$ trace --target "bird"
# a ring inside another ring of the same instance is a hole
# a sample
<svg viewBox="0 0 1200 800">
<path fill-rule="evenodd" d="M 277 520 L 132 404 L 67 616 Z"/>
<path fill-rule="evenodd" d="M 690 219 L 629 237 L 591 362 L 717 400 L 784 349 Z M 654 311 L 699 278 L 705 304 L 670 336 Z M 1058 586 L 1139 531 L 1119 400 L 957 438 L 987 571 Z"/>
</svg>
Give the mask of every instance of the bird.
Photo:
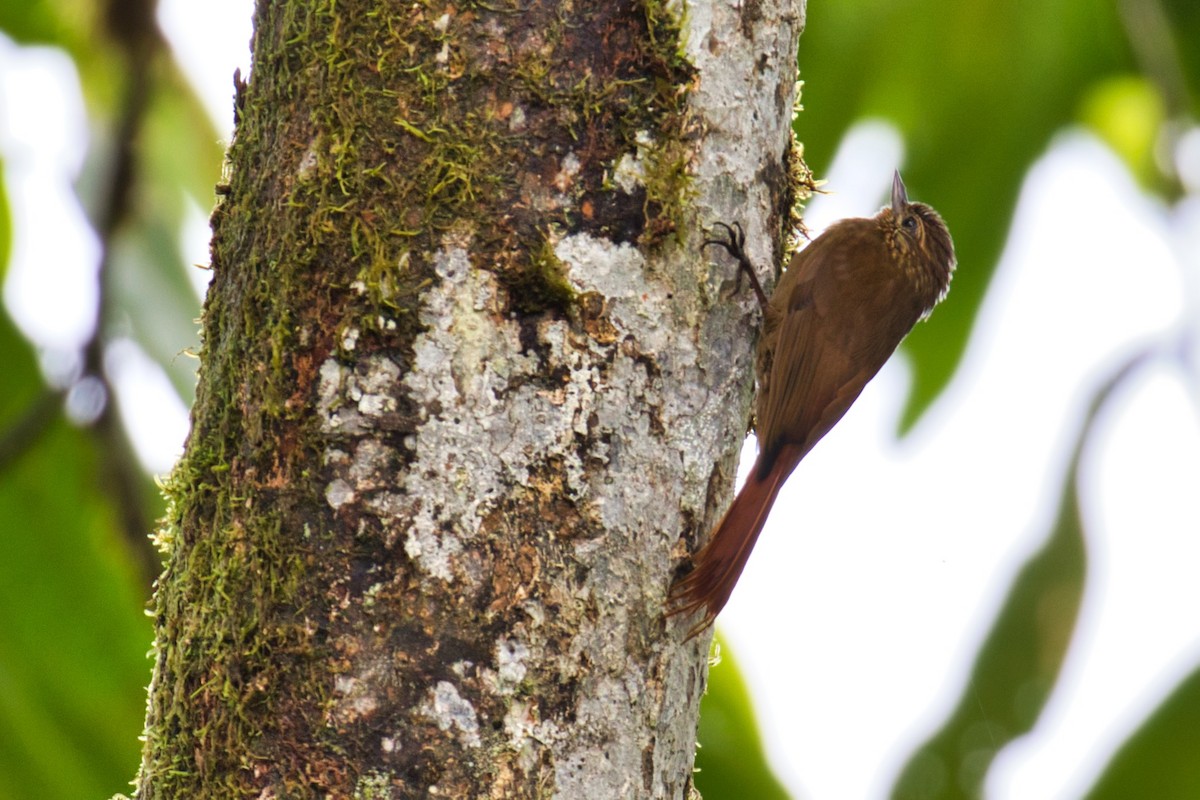
<svg viewBox="0 0 1200 800">
<path fill-rule="evenodd" d="M 719 245 L 738 261 L 738 287 L 746 274 L 762 308 L 763 324 L 755 355 L 756 389 L 754 420 L 759 452 L 752 471 L 713 533 L 693 559 L 693 569 L 674 582 L 668 594 L 668 616 L 703 614 L 685 638 L 692 638 L 711 625 L 729 599 L 784 482 L 815 445 L 839 421 L 917 322 L 926 318 L 947 293 L 957 263 L 952 238 L 942 217 L 926 203 L 910 202 L 898 169 L 893 176 L 890 201 L 874 217 L 842 219 L 795 253 L 768 299 L 744 250 L 745 235 L 739 223 L 718 223 L 724 236 L 706 239 L 703 246 Z"/>
</svg>

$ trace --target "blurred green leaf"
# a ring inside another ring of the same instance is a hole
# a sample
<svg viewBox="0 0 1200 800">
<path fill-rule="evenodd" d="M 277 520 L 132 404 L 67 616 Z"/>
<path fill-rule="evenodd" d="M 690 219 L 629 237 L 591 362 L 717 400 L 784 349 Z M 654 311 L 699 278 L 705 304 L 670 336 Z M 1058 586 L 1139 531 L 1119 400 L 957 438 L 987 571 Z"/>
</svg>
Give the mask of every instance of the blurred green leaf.
<svg viewBox="0 0 1200 800">
<path fill-rule="evenodd" d="M 1124 800 L 1143 797 L 1158 800 L 1192 800 L 1200 796 L 1200 718 L 1200 668 L 1187 677 L 1121 748 L 1111 761 L 1095 785 L 1086 795 L 1087 800 Z"/>
<path fill-rule="evenodd" d="M 743 677 L 729 651 L 717 636 L 716 643 L 721 660 L 709 669 L 707 690 L 701 703 L 695 783 L 705 800 L 740 800 L 747 797 L 756 800 L 788 800 L 789 795 L 771 771 L 763 749 L 749 694 Z"/>
<path fill-rule="evenodd" d="M 0 371 L 0 433 L 8 429 L 27 410 L 27 406 L 42 389 L 42 381 L 32 349 L 8 316 L 4 306 L 0 303 L 0 363 L 3 367 Z"/>
<path fill-rule="evenodd" d="M 0 3 L 0 30 L 20 44 L 57 46 L 68 53 L 75 65 L 92 117 L 109 117 L 123 83 L 120 60 L 116 58 L 106 36 L 100 34 L 103 26 L 99 23 L 103 4 L 94 0 L 24 0 Z"/>
<path fill-rule="evenodd" d="M 0 516 L 6 528 L 0 574 L 0 731 L 0 798 L 74 798 L 106 796 L 127 786 L 140 749 L 136 736 L 144 713 L 144 688 L 149 668 L 144 655 L 152 638 L 149 622 L 139 613 L 143 603 L 138 578 L 119 537 L 115 510 L 95 482 L 103 463 L 86 432 L 72 428 L 60 418 L 6 475 L 0 489 Z"/>
<path fill-rule="evenodd" d="M 1125 75 L 1098 82 L 1083 98 L 1079 116 L 1086 125 L 1114 151 L 1143 186 L 1153 189 L 1162 179 L 1156 163 L 1156 151 L 1160 144 L 1160 129 L 1167 121 L 1167 111 L 1165 102 L 1155 84 L 1138 76 Z"/>
<path fill-rule="evenodd" d="M 1022 569 L 999 616 L 980 651 L 958 706 L 939 732 L 926 742 L 907 764 L 893 791 L 893 797 L 908 800 L 981 797 L 984 778 L 997 752 L 1015 738 L 1031 730 L 1053 688 L 1074 627 L 1082 591 L 1086 560 L 1076 487 L 1077 460 L 1068 472 L 1060 513 L 1049 541 Z"/>
<path fill-rule="evenodd" d="M 1078 492 L 1079 465 L 1095 420 L 1114 389 L 1154 354 L 1148 350 L 1131 359 L 1096 392 L 1082 423 L 1063 482 L 1058 513 L 1046 544 L 1023 565 L 993 626 L 981 647 L 964 691 L 954 711 L 940 729 L 912 755 L 896 782 L 892 796 L 898 800 L 948 800 L 980 797 L 987 772 L 1000 748 L 1032 729 L 1054 687 L 1074 629 L 1086 577 L 1086 545 Z"/>
<path fill-rule="evenodd" d="M 140 749 L 135 734 L 140 730 L 148 665 L 144 655 L 151 638 L 150 625 L 140 612 L 143 602 L 138 576 L 118 533 L 116 511 L 97 479 L 104 471 L 104 460 L 89 433 L 70 427 L 56 409 L 49 409 L 49 427 L 42 428 L 34 446 L 5 461 L 0 488 L 0 754 L 0 800 L 36 797 L 57 800 L 106 796 L 126 786 Z M 23 417 L 39 412 L 34 403 L 58 403 L 54 395 L 45 396 L 29 346 L 0 312 L 0 356 L 6 368 L 0 371 L 0 437 Z"/>
<path fill-rule="evenodd" d="M 120 318 L 109 320 L 119 331 L 128 328 L 143 350 L 165 370 L 177 392 L 189 407 L 193 398 L 198 362 L 193 354 L 199 350 L 199 327 L 196 321 L 200 313 L 199 300 L 183 270 L 196 268 L 182 263 L 177 230 L 165 230 L 166 220 L 160 217 L 141 221 L 136 228 L 121 235 L 115 240 L 109 285 L 111 311 Z"/>
<path fill-rule="evenodd" d="M 207 212 L 215 203 L 214 187 L 220 179 L 224 152 L 216 126 L 193 89 L 174 63 L 164 59 L 159 68 L 142 138 L 143 174 L 139 177 L 146 186 L 147 195 L 143 201 L 171 211 L 172 218 L 180 219 L 185 194 Z M 231 106 L 233 90 L 231 76 L 230 81 Z"/>
<path fill-rule="evenodd" d="M 1008 598 L 980 651 L 957 707 L 938 733 L 925 743 L 909 761 L 893 789 L 893 797 L 908 800 L 924 800 L 981 797 L 984 778 L 997 752 L 1012 740 L 1032 729 L 1054 685 L 1073 631 L 1083 587 L 1086 560 L 1076 484 L 1079 446 L 1067 474 L 1057 521 L 1045 546 L 1025 564 L 1013 585 Z"/>
<path fill-rule="evenodd" d="M 48 0 L 25 0 L 25 2 L 0 3 L 0 30 L 19 43 L 38 43 L 63 45 L 69 40 L 59 15 L 59 4 Z"/>
<path fill-rule="evenodd" d="M 1136 11 L 1146 15 L 1162 15 L 1158 28 L 1169 38 L 1169 43 L 1159 43 L 1159 48 L 1171 57 L 1181 59 L 1181 78 L 1185 85 L 1183 89 L 1187 94 L 1183 108 L 1173 109 L 1173 113 L 1180 113 L 1189 108 L 1193 116 L 1200 103 L 1200 48 L 1196 47 L 1197 35 L 1200 31 L 1200 5 L 1192 0 L 1163 0 L 1155 3 L 1142 2 L 1136 3 L 1126 1 L 1123 7 L 1127 12 Z"/>
<path fill-rule="evenodd" d="M 12 230 L 12 223 L 11 214 L 4 177 L 4 163 L 0 158 L 0 286 L 5 278 L 11 252 Z"/>
</svg>

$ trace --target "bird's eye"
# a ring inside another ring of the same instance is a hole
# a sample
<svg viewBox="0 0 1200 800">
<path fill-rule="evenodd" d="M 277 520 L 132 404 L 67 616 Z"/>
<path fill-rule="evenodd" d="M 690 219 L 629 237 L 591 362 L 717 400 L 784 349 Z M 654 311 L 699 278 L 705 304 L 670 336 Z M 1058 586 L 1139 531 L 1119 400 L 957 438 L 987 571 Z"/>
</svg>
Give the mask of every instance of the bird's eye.
<svg viewBox="0 0 1200 800">
<path fill-rule="evenodd" d="M 917 228 L 918 222 L 915 216 L 905 216 L 901 223 L 904 229 L 910 232 L 914 232 Z"/>
</svg>

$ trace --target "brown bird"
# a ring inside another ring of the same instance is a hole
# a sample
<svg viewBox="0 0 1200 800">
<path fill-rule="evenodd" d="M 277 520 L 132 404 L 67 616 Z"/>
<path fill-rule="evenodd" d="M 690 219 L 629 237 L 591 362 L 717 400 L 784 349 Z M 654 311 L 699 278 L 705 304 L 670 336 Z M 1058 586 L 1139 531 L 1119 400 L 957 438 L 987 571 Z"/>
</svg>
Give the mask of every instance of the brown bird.
<svg viewBox="0 0 1200 800">
<path fill-rule="evenodd" d="M 708 626 L 727 603 L 779 491 L 795 467 L 841 418 L 917 321 L 926 317 L 947 292 L 956 261 L 951 236 L 941 217 L 928 205 L 909 201 L 898 170 L 894 176 L 890 203 L 874 217 L 840 220 L 796 254 L 768 300 L 743 249 L 744 235 L 739 225 L 723 225 L 728 239 L 710 239 L 704 243 L 722 245 L 739 263 L 739 272 L 748 275 L 762 307 L 764 323 L 756 354 L 757 395 L 755 412 L 759 454 L 753 470 L 707 544 L 694 558 L 694 569 L 675 584 L 670 591 L 671 615 L 704 610 L 702 620 L 688 633 L 691 638 Z"/>
</svg>

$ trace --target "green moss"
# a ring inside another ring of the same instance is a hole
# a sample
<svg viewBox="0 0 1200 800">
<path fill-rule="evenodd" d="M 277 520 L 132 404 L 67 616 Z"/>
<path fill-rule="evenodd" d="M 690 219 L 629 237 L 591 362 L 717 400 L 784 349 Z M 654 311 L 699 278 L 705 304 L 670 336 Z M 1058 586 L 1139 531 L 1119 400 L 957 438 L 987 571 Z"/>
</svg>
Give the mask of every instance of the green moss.
<svg viewBox="0 0 1200 800">
<path fill-rule="evenodd" d="M 321 673 L 308 668 L 317 651 L 306 618 L 304 580 L 313 566 L 285 525 L 282 512 L 268 500 L 229 491 L 227 471 L 209 472 L 200 464 L 208 454 L 192 448 L 165 486 L 170 506 L 158 539 L 173 552 L 169 567 L 160 580 L 156 599 L 159 635 L 156 653 L 159 675 L 173 681 L 171 691 L 156 690 L 151 696 L 152 727 L 146 732 L 152 752 L 161 757 L 144 762 L 142 780 L 152 784 L 160 797 L 193 796 L 197 786 L 204 786 L 208 797 L 242 797 L 252 790 L 252 758 L 262 737 L 271 733 L 269 720 L 259 716 L 258 708 L 286 708 L 295 692 L 320 706 L 329 691 Z M 154 741 L 168 735 L 169 742 Z"/>
<path fill-rule="evenodd" d="M 664 111 L 656 145 L 647 155 L 647 206 L 657 209 L 659 224 L 652 226 L 661 236 L 673 231 L 677 242 L 681 241 L 694 192 L 689 167 L 692 150 L 690 143 L 696 134 L 695 122 L 687 113 L 687 103 L 693 69 L 683 50 L 684 19 L 678 20 L 662 0 L 645 0 L 644 5 L 648 34 L 655 47 L 655 54 L 660 63 L 660 74 L 655 84 L 655 106 Z"/>
<path fill-rule="evenodd" d="M 373 771 L 359 778 L 356 783 L 353 798 L 357 800 L 390 800 L 395 796 L 392 790 L 392 778 L 385 772 Z"/>
<path fill-rule="evenodd" d="M 691 157 L 691 149 L 681 141 L 669 140 L 647 153 L 647 167 L 644 181 L 646 188 L 647 229 L 651 235 L 651 241 L 656 241 L 669 234 L 674 234 L 675 241 L 681 243 L 686 230 L 685 219 L 695 193 L 688 169 Z"/>
<path fill-rule="evenodd" d="M 555 69 L 553 53 L 557 46 L 575 48 L 580 31 L 556 18 L 545 29 L 546 46 L 517 62 L 514 71 L 519 87 L 530 97 L 556 110 L 559 122 L 570 136 L 570 145 L 586 144 L 594 151 L 604 171 L 575 189 L 576 207 L 606 205 L 620 209 L 599 196 L 616 192 L 611 179 L 613 169 L 624 156 L 635 156 L 643 166 L 643 194 L 636 203 L 642 218 L 632 225 L 630 220 L 584 220 L 568 216 L 564 221 L 568 230 L 579 228 L 652 247 L 662 243 L 670 233 L 681 242 L 692 192 L 689 168 L 696 127 L 686 108 L 693 68 L 684 55 L 681 26 L 661 1 L 647 0 L 633 9 L 641 18 L 644 36 L 637 48 L 604 55 L 610 66 L 584 70 L 575 81 L 563 81 Z M 601 131 L 604 138 L 596 147 L 596 132 Z"/>
<path fill-rule="evenodd" d="M 798 135 L 800 114 L 803 110 L 802 99 L 803 81 L 796 80 L 793 107 L 793 120 L 790 133 L 789 146 L 785 158 L 785 182 L 782 194 L 782 201 L 787 212 L 783 219 L 784 224 L 781 232 L 780 252 L 786 255 L 797 246 L 799 237 L 807 237 L 808 233 L 803 218 L 803 212 L 807 202 L 819 190 L 823 182 L 816 179 L 804 160 L 804 146 Z"/>
<path fill-rule="evenodd" d="M 554 309 L 563 312 L 574 302 L 576 293 L 566 276 L 562 262 L 558 258 L 548 237 L 543 237 L 541 245 L 530 253 L 530 259 L 524 271 L 515 277 L 510 286 L 515 310 L 524 314 L 535 313 L 547 309 Z"/>
</svg>

